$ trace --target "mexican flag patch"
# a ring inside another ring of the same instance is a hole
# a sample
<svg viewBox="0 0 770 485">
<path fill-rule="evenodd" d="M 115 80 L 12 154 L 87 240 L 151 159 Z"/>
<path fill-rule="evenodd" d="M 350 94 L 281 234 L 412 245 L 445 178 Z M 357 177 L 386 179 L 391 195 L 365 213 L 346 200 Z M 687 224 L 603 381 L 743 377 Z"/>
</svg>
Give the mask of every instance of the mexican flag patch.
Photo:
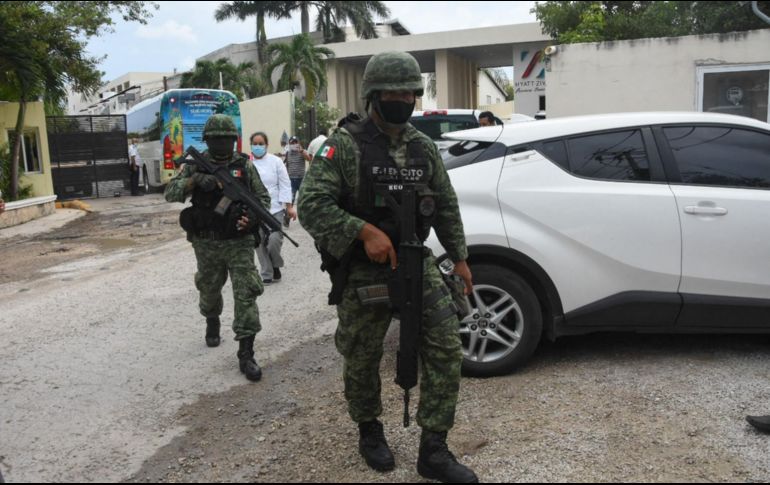
<svg viewBox="0 0 770 485">
<path fill-rule="evenodd" d="M 335 150 L 336 149 L 332 146 L 325 146 L 321 151 L 319 155 L 324 158 L 331 160 L 334 154 Z"/>
<path fill-rule="evenodd" d="M 236 178 L 241 178 L 242 176 L 242 171 L 239 169 L 234 169 L 231 171 L 231 175 Z"/>
</svg>

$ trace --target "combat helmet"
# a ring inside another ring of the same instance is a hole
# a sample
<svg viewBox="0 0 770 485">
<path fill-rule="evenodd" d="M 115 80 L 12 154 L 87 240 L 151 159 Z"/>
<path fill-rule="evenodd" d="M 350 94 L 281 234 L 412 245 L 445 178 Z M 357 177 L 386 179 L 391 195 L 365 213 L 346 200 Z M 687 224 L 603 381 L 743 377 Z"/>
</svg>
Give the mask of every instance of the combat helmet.
<svg viewBox="0 0 770 485">
<path fill-rule="evenodd" d="M 218 136 L 227 136 L 237 138 L 239 135 L 234 122 L 230 116 L 223 114 L 213 114 L 206 122 L 203 132 L 203 140 L 207 140 L 207 137 Z"/>
<path fill-rule="evenodd" d="M 385 90 L 398 91 L 404 90 L 413 92 L 417 96 L 422 96 L 424 91 L 423 81 L 418 63 L 412 55 L 404 52 L 391 51 L 374 55 L 367 63 L 362 82 L 362 95 L 363 99 L 370 99 L 372 92 Z"/>
</svg>

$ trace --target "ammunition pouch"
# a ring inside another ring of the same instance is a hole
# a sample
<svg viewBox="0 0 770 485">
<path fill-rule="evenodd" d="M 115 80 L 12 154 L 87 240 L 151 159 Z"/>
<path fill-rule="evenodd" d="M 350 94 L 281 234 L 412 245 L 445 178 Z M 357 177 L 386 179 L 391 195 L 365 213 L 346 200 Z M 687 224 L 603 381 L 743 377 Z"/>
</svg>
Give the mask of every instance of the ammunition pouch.
<svg viewBox="0 0 770 485">
<path fill-rule="evenodd" d="M 340 260 L 336 258 L 316 243 L 316 250 L 320 253 L 322 262 L 320 269 L 329 274 L 332 285 L 331 291 L 328 296 L 328 305 L 337 305 L 342 304 L 343 294 L 348 278 L 350 264 L 354 251 L 355 246 L 347 251 Z"/>
<path fill-rule="evenodd" d="M 445 284 L 449 290 L 457 310 L 457 316 L 461 320 L 471 313 L 471 307 L 470 302 L 465 292 L 465 287 L 464 280 L 459 276 L 455 274 L 442 274 Z"/>
</svg>

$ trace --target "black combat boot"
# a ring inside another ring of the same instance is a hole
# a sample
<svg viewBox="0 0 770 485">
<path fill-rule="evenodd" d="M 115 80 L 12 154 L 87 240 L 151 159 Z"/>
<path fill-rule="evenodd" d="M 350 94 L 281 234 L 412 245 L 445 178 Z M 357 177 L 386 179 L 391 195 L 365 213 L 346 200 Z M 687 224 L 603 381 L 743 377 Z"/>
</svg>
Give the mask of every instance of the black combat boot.
<svg viewBox="0 0 770 485">
<path fill-rule="evenodd" d="M 206 321 L 207 325 L 206 330 L 205 340 L 208 347 L 216 347 L 220 345 L 220 321 L 219 317 L 207 317 Z"/>
<path fill-rule="evenodd" d="M 749 423 L 757 429 L 766 433 L 770 432 L 770 415 L 763 416 L 747 416 L 746 419 Z"/>
<path fill-rule="evenodd" d="M 377 420 L 363 422 L 358 424 L 360 433 L 359 446 L 359 452 L 364 458 L 368 466 L 375 470 L 383 472 L 393 470 L 395 466 L 395 462 L 394 457 L 389 448 L 384 436 L 383 425 Z"/>
<path fill-rule="evenodd" d="M 239 341 L 239 350 L 237 354 L 238 360 L 239 358 L 240 371 L 246 375 L 247 379 L 254 381 L 259 381 L 263 373 L 253 357 L 254 355 L 253 347 L 255 336 L 250 336 Z"/>
<path fill-rule="evenodd" d="M 478 483 L 478 478 L 471 469 L 459 463 L 449 450 L 446 441 L 447 432 L 439 433 L 423 430 L 421 438 L 417 468 L 418 473 L 425 478 L 437 480 L 444 483 Z"/>
</svg>

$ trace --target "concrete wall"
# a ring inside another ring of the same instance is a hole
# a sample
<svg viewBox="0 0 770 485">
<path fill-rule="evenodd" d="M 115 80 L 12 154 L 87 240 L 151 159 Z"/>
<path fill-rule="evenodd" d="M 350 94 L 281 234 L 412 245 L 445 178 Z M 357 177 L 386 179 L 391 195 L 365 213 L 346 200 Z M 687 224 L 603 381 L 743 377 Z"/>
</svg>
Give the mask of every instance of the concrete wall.
<svg viewBox="0 0 770 485">
<path fill-rule="evenodd" d="M 164 76 L 173 76 L 174 73 L 164 72 L 130 72 L 104 84 L 96 95 L 87 97 L 80 93 L 68 90 L 67 109 L 67 115 L 102 114 L 122 114 L 127 112 L 131 107 L 154 93 L 162 92 Z M 135 95 L 135 101 L 120 103 L 117 97 L 104 101 L 108 97 L 131 86 L 138 86 L 140 88 L 129 92 Z"/>
<path fill-rule="evenodd" d="M 479 105 L 477 106 L 480 110 L 483 106 L 487 106 L 487 96 L 491 96 L 491 101 L 490 105 L 494 106 L 500 104 L 500 109 L 510 116 L 511 112 L 506 110 L 512 109 L 513 103 L 505 103 L 505 97 L 495 85 L 483 71 L 479 70 L 477 74 L 478 78 L 478 91 L 477 98 Z M 429 96 L 427 91 L 428 81 L 428 74 L 423 74 L 423 81 L 426 88 L 425 93 L 416 109 L 428 110 L 442 108 L 443 106 L 439 107 L 436 98 Z"/>
<path fill-rule="evenodd" d="M 6 211 L 0 215 L 0 229 L 18 225 L 29 221 L 35 219 L 55 213 L 55 204 L 56 196 L 49 196 L 45 197 L 38 197 L 31 199 L 27 199 L 6 204 Z"/>
<path fill-rule="evenodd" d="M 546 84 L 552 82 L 551 72 L 546 73 L 545 57 L 538 53 L 547 46 L 549 42 L 534 42 L 536 43 L 519 44 L 514 47 L 513 52 L 514 80 L 514 97 L 516 104 L 516 113 L 534 116 L 539 109 L 540 96 L 547 96 Z"/>
<path fill-rule="evenodd" d="M 365 104 L 361 97 L 361 91 L 360 89 L 364 71 L 364 66 L 331 60 L 326 63 L 328 85 L 327 86 L 327 99 L 330 106 L 339 108 L 343 116 L 351 112 L 364 113 Z"/>
<path fill-rule="evenodd" d="M 514 112 L 514 104 L 513 100 L 508 102 L 503 102 L 490 105 L 480 105 L 478 108 L 479 111 L 488 111 L 492 112 L 496 116 L 504 120 L 510 117 Z"/>
<path fill-rule="evenodd" d="M 290 137 L 294 130 L 294 96 L 292 92 L 285 91 L 245 101 L 240 103 L 243 143 L 243 151 L 247 153 L 250 151 L 250 141 L 248 137 L 253 133 L 257 131 L 265 132 L 268 136 L 269 152 L 274 153 L 280 151 L 280 138 L 284 130 Z"/>
<path fill-rule="evenodd" d="M 647 39 L 613 42 L 559 45 L 558 52 L 551 56 L 547 87 L 548 117 L 628 111 L 680 110 L 691 111 L 698 109 L 698 67 L 721 65 L 732 66 L 744 64 L 770 63 L 770 29 L 738 33 Z"/>
<path fill-rule="evenodd" d="M 467 59 L 446 50 L 439 50 L 435 52 L 436 66 L 436 79 L 437 105 L 441 108 L 450 109 L 474 107 L 478 105 L 478 65 Z"/>
<path fill-rule="evenodd" d="M 33 196 L 37 197 L 54 195 L 47 135 L 44 107 L 43 102 L 32 102 L 27 104 L 24 125 L 25 131 L 32 130 L 37 137 L 39 153 L 41 164 L 41 172 L 27 174 L 22 171 L 20 175 L 20 185 L 32 185 Z M 15 131 L 19 107 L 19 103 L 0 103 L 0 144 L 9 144 L 8 131 Z"/>
<path fill-rule="evenodd" d="M 484 71 L 478 71 L 478 101 L 479 105 L 494 105 L 502 103 L 505 101 L 505 94 L 501 92 L 495 84 Z"/>
</svg>

